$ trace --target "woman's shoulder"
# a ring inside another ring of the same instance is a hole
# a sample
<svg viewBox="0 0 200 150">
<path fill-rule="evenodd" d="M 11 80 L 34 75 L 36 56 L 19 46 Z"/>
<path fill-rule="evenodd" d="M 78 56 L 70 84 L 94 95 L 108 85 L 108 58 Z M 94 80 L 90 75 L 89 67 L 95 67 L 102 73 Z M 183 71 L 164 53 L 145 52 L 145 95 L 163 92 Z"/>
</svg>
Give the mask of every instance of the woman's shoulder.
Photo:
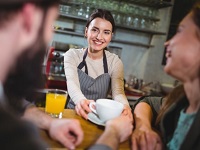
<svg viewBox="0 0 200 150">
<path fill-rule="evenodd" d="M 83 54 L 84 53 L 84 49 L 83 48 L 79 49 L 74 48 L 70 48 L 68 51 L 67 50 L 65 54 L 71 54 L 76 55 Z"/>
<path fill-rule="evenodd" d="M 78 58 L 82 58 L 84 53 L 84 49 L 83 48 L 79 49 L 71 48 L 67 51 L 66 51 L 64 56 L 66 57 L 70 57 L 74 58 L 74 57 Z"/>
<path fill-rule="evenodd" d="M 118 61 L 122 61 L 121 60 L 118 55 L 117 55 L 114 53 L 112 53 L 107 50 L 105 50 L 105 53 L 108 60 Z"/>
</svg>

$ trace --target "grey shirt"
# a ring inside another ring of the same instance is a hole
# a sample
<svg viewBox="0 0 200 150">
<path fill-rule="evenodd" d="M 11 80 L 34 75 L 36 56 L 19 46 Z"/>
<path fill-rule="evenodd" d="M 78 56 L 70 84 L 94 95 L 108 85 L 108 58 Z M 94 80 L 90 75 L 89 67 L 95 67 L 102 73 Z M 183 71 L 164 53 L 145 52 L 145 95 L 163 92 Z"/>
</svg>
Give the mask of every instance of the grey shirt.
<svg viewBox="0 0 200 150">
<path fill-rule="evenodd" d="M 135 104 L 132 109 L 133 109 L 133 112 L 137 104 L 141 102 L 145 102 L 145 103 L 149 104 L 152 110 L 153 115 L 153 119 L 152 122 L 156 122 L 155 121 L 157 117 L 161 107 L 165 99 L 166 98 L 155 96 L 145 96 L 140 98 L 139 98 L 137 102 Z"/>
</svg>

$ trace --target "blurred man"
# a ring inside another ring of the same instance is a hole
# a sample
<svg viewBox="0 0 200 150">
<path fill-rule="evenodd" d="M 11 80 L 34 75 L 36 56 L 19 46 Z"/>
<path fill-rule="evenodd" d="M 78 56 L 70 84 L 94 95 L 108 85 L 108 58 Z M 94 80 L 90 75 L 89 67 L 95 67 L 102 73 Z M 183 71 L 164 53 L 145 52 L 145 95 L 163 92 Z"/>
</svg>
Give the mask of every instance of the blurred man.
<svg viewBox="0 0 200 150">
<path fill-rule="evenodd" d="M 36 89 L 42 87 L 42 70 L 41 66 L 44 57 L 46 46 L 52 37 L 52 25 L 58 14 L 58 0 L 0 0 L 0 49 L 1 53 L 0 58 L 0 128 L 0 137 L 4 140 L 0 140 L 1 148 L 10 149 L 37 149 L 44 148 L 44 144 L 42 144 L 33 128 L 30 124 L 19 121 L 18 118 L 12 115 L 17 113 L 14 108 L 21 106 L 22 100 L 25 97 L 30 95 Z M 60 142 L 66 147 L 72 149 L 82 141 L 83 135 L 79 122 L 77 120 L 57 119 L 53 119 L 33 106 L 29 105 L 25 111 L 24 118 L 32 121 L 40 128 L 48 130 L 51 137 Z M 3 89 L 3 84 L 5 88 L 5 93 Z M 76 136 L 71 136 L 71 133 Z"/>
<path fill-rule="evenodd" d="M 46 46 L 52 37 L 52 25 L 58 14 L 58 0 L 0 0 L 0 49 L 1 53 L 0 58 L 0 140 L 1 149 L 11 149 L 36 150 L 45 149 L 46 145 L 41 140 L 36 129 L 30 122 L 25 121 L 27 119 L 42 129 L 48 130 L 50 136 L 61 143 L 66 147 L 70 149 L 75 149 L 76 146 L 80 144 L 83 138 L 83 132 L 79 123 L 77 120 L 65 119 L 54 119 L 39 110 L 34 106 L 29 104 L 25 107 L 26 104 L 22 101 L 25 97 L 29 97 L 35 89 L 43 87 L 42 76 L 42 70 L 41 66 L 45 52 Z M 120 143 L 127 139 L 131 132 L 133 127 L 132 123 L 133 119 L 129 116 L 122 116 L 119 117 L 106 123 L 105 131 L 96 143 L 91 149 L 101 148 L 100 149 L 109 148 L 116 149 Z M 22 119 L 20 119 L 19 115 L 23 115 Z"/>
</svg>

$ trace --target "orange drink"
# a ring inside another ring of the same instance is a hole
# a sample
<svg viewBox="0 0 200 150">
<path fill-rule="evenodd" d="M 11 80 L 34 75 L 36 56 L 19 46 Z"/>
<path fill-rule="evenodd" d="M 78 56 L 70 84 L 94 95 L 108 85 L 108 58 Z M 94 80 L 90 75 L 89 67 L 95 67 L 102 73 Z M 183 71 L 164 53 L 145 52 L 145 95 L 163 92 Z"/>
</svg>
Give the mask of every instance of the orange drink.
<svg viewBox="0 0 200 150">
<path fill-rule="evenodd" d="M 62 113 L 63 113 L 66 102 L 67 96 L 68 95 L 66 91 L 62 90 L 54 89 L 49 89 L 47 93 L 46 94 L 46 101 L 45 112 L 49 114 L 53 117 L 60 118 L 62 118 Z"/>
</svg>

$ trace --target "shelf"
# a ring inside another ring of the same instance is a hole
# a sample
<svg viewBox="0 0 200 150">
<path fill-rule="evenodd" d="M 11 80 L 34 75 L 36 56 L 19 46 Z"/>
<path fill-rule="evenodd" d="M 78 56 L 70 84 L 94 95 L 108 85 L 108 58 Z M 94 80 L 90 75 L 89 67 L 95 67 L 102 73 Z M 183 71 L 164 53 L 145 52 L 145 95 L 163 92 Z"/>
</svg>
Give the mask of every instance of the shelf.
<svg viewBox="0 0 200 150">
<path fill-rule="evenodd" d="M 112 39 L 111 43 L 112 42 L 113 42 L 125 44 L 137 46 L 148 48 L 153 47 L 153 45 L 151 45 L 135 42 L 125 41 L 117 39 Z M 58 33 L 72 35 L 82 37 L 84 37 L 84 33 L 80 33 L 72 31 L 62 30 L 60 30 L 54 29 L 55 32 Z"/>
<path fill-rule="evenodd" d="M 87 19 L 82 17 L 71 15 L 62 13 L 61 11 L 59 15 L 62 17 L 66 17 L 67 18 L 79 20 L 83 21 L 87 21 Z"/>
<path fill-rule="evenodd" d="M 68 14 L 65 14 L 65 12 L 60 12 L 60 16 L 71 18 L 84 21 L 87 21 L 87 18 L 84 18 L 80 16 L 76 16 Z M 133 17 L 144 18 L 145 19 L 149 19 L 155 21 L 160 21 L 160 19 L 152 17 L 142 16 L 137 15 L 133 15 Z"/>
<path fill-rule="evenodd" d="M 162 32 L 155 31 L 146 29 L 132 27 L 128 26 L 123 26 L 125 25 L 121 26 L 123 25 L 116 25 L 117 28 L 127 29 L 135 31 L 140 32 L 146 33 L 154 35 L 166 35 L 166 33 Z"/>
<path fill-rule="evenodd" d="M 64 30 L 55 29 L 53 30 L 57 33 L 61 33 L 64 34 L 73 35 L 81 37 L 84 37 L 84 34 L 82 33 L 80 33 L 72 31 Z"/>
<path fill-rule="evenodd" d="M 127 3 L 130 3 L 142 6 L 150 7 L 159 8 L 157 9 L 169 7 L 173 6 L 172 2 L 168 2 L 165 0 L 145 0 L 147 1 L 139 0 L 126 0 Z M 67 0 L 61 0 L 60 3 L 63 4 L 75 4 L 71 2 L 70 2 Z M 78 2 L 74 3 L 78 5 L 83 4 L 79 2 Z M 116 0 L 114 1 L 123 2 L 123 0 L 122 0 Z"/>
<path fill-rule="evenodd" d="M 147 48 L 154 47 L 153 45 L 145 44 L 136 42 L 124 41 L 116 39 L 114 39 L 110 42 L 112 43 L 113 42 L 125 44 L 132 45 L 136 46 L 143 47 Z"/>
<path fill-rule="evenodd" d="M 155 31 L 146 29 L 136 28 L 128 26 L 127 26 L 116 24 L 116 28 L 119 28 L 131 30 L 139 32 L 143 32 L 146 33 L 151 34 L 154 35 L 152 34 L 159 35 L 166 35 L 166 33 L 162 32 Z M 65 17 L 72 19 L 80 20 L 83 21 L 87 21 L 87 19 L 82 17 L 70 15 L 66 14 L 60 13 L 60 16 Z"/>
<path fill-rule="evenodd" d="M 173 6 L 174 5 L 170 2 L 167 2 L 163 0 L 146 0 L 146 2 L 142 2 L 141 0 L 130 0 L 131 3 L 143 6 L 152 7 L 160 9 L 160 8 L 164 8 Z"/>
</svg>

